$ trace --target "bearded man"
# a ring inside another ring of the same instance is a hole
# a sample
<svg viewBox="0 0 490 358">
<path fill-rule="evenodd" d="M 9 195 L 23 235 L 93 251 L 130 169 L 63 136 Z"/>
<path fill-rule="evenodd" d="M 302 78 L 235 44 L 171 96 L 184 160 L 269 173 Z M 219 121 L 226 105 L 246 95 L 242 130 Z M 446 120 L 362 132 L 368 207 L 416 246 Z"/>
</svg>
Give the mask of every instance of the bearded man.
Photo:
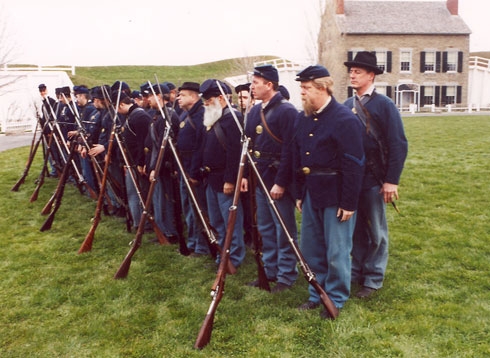
<svg viewBox="0 0 490 358">
<path fill-rule="evenodd" d="M 296 207 L 302 213 L 301 234 L 301 250 L 309 266 L 315 274 L 318 281 L 338 309 L 342 308 L 350 294 L 351 268 L 350 254 L 352 246 L 352 239 L 355 223 L 355 212 L 361 187 L 365 160 L 362 140 L 361 125 L 355 116 L 348 108 L 337 102 L 333 96 L 333 82 L 326 67 L 316 65 L 308 67 L 299 73 L 296 80 L 301 82 L 301 94 L 304 111 L 298 115 L 296 125 L 297 130 L 293 147 L 294 167 L 297 171 L 296 180 Z M 309 310 L 320 306 L 320 296 L 310 284 L 308 301 L 300 306 L 299 310 Z M 322 318 L 329 319 L 329 313 L 325 310 L 320 313 Z"/>
<path fill-rule="evenodd" d="M 216 80 L 210 79 L 201 84 L 200 90 L 204 103 L 205 109 L 203 122 L 205 129 L 201 148 L 198 152 L 202 155 L 201 160 L 201 167 L 205 177 L 206 185 L 206 198 L 209 217 L 211 224 L 217 231 L 219 244 L 223 248 L 226 234 L 229 210 L 233 203 L 233 198 L 239 167 L 241 150 L 240 139 L 240 132 L 231 112 L 233 110 L 237 118 L 241 119 L 241 114 L 237 111 L 228 107 L 221 93 Z M 245 256 L 245 247 L 243 237 L 243 209 L 239 201 L 230 251 L 230 261 L 236 267 L 240 266 Z"/>
</svg>

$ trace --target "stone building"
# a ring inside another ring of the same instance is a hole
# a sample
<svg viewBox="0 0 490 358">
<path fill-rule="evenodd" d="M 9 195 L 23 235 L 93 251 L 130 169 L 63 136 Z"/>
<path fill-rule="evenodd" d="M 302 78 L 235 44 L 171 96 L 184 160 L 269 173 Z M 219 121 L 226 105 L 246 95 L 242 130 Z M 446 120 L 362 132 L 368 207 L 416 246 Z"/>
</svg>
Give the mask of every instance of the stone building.
<svg viewBox="0 0 490 358">
<path fill-rule="evenodd" d="M 458 0 L 436 1 L 411 1 L 327 0 L 325 11 L 322 18 L 322 26 L 319 39 L 319 59 L 330 71 L 335 81 L 335 96 L 339 101 L 343 101 L 352 94 L 347 71 L 343 63 L 353 58 L 358 51 L 371 51 L 376 53 L 378 65 L 385 72 L 375 78 L 378 92 L 386 94 L 393 99 L 400 110 L 420 110 L 425 107 L 462 107 L 467 106 L 468 82 L 469 38 L 471 31 L 458 14 Z"/>
</svg>

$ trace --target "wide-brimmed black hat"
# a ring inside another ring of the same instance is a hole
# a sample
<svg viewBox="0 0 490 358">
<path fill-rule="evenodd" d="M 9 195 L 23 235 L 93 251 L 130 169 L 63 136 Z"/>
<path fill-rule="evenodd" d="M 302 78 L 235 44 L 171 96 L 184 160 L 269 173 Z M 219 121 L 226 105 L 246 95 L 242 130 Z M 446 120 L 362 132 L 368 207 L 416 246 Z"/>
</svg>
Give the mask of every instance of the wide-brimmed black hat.
<svg viewBox="0 0 490 358">
<path fill-rule="evenodd" d="M 354 67 L 360 67 L 373 72 L 377 75 L 384 73 L 377 65 L 377 59 L 375 54 L 367 51 L 360 51 L 355 56 L 354 60 L 344 62 L 344 65 L 349 68 Z"/>
</svg>

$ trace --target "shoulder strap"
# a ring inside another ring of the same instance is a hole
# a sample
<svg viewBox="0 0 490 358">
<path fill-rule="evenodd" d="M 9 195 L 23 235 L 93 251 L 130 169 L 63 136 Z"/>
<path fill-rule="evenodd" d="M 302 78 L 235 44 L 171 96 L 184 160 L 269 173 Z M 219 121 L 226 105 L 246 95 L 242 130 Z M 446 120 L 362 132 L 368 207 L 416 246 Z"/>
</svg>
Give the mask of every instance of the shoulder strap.
<svg viewBox="0 0 490 358">
<path fill-rule="evenodd" d="M 266 120 L 266 116 L 270 117 L 273 111 L 279 104 L 285 103 L 288 102 L 284 99 L 283 99 L 267 111 L 267 115 L 264 115 L 264 112 L 262 108 L 260 111 L 261 121 L 266 131 L 277 143 L 282 144 L 284 141 L 273 133 L 268 125 Z"/>
<path fill-rule="evenodd" d="M 218 140 L 222 146 L 225 151 L 226 151 L 226 146 L 225 135 L 219 121 L 218 121 L 214 123 L 213 127 L 212 127 L 215 133 Z"/>
</svg>

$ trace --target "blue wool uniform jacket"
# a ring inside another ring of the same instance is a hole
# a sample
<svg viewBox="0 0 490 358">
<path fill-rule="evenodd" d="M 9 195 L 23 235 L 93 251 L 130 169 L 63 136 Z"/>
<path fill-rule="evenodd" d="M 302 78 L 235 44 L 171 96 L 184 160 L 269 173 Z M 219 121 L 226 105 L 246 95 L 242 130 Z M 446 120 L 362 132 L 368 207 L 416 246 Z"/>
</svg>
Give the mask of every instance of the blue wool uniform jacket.
<svg viewBox="0 0 490 358">
<path fill-rule="evenodd" d="M 87 105 L 81 109 L 80 114 L 82 122 L 87 134 L 87 141 L 89 145 L 93 144 L 98 143 L 100 133 L 101 129 L 101 124 L 102 120 L 101 119 L 100 112 L 92 105 Z"/>
<path fill-rule="evenodd" d="M 166 123 L 159 111 L 158 113 L 151 121 L 149 132 L 149 137 L 151 140 L 150 151 L 151 149 L 148 172 L 149 172 L 155 169 L 164 134 L 165 134 Z M 161 176 L 170 174 L 173 170 L 173 166 L 174 156 L 168 144 L 164 151 L 164 155 L 159 174 Z M 170 108 L 168 112 L 170 116 L 171 130 L 169 139 L 174 141 L 178 138 L 179 132 L 179 118 L 175 111 Z"/>
<path fill-rule="evenodd" d="M 207 175 L 207 184 L 211 186 L 214 191 L 223 192 L 223 186 L 225 182 L 235 184 L 239 168 L 241 149 L 241 134 L 229 109 L 227 108 L 223 110 L 223 116 L 211 127 L 203 129 L 203 140 L 200 152 L 202 156 L 200 167 L 207 167 L 211 170 Z M 223 144 L 218 138 L 213 127 L 217 125 L 218 122 L 224 134 L 223 138 L 224 140 Z M 237 117 L 241 120 L 242 114 L 233 109 Z"/>
<path fill-rule="evenodd" d="M 130 107 L 124 126 L 124 129 L 122 133 L 126 147 L 130 156 L 130 160 L 132 160 L 132 165 L 145 166 L 144 142 L 148 133 L 151 118 L 145 111 L 135 104 Z"/>
<path fill-rule="evenodd" d="M 296 199 L 303 199 L 307 189 L 310 194 L 313 206 L 316 209 L 336 206 L 346 210 L 352 211 L 356 210 L 362 181 L 365 160 L 362 139 L 361 124 L 354 114 L 345 106 L 339 103 L 332 97 L 331 101 L 319 115 L 305 116 L 304 111 L 298 115 L 296 123 L 296 134 L 294 142 L 294 167 L 296 171 Z M 338 175 L 328 175 L 316 174 L 304 175 L 300 169 L 307 167 L 313 170 L 329 170 L 338 171 Z"/>
<path fill-rule="evenodd" d="M 381 129 L 382 140 L 383 146 L 386 146 L 388 154 L 387 161 L 386 175 L 383 179 L 383 183 L 389 183 L 398 185 L 408 150 L 408 143 L 404 131 L 402 119 L 397 108 L 391 99 L 381 94 L 377 94 L 364 105 L 364 106 Z M 365 152 L 368 153 L 371 148 L 375 148 L 376 144 L 372 138 L 367 135 L 366 129 L 363 124 L 363 139 Z M 366 174 L 364 178 L 363 189 L 367 189 L 380 184 L 367 169 Z M 353 109 L 354 105 L 353 97 L 346 100 L 345 104 L 348 108 Z"/>
<path fill-rule="evenodd" d="M 273 138 L 264 127 L 261 118 L 261 114 L 262 104 L 258 104 L 253 107 L 248 115 L 245 132 L 251 140 L 252 155 L 261 176 L 269 190 L 276 184 L 282 187 L 287 188 L 291 184 L 293 175 L 292 164 L 292 152 L 291 143 L 294 131 L 294 123 L 298 113 L 295 107 L 290 103 L 284 100 L 279 91 L 270 101 L 264 109 L 264 116 L 270 130 L 278 139 L 282 140 L 282 144 Z M 258 158 L 254 156 L 254 152 L 260 152 L 261 156 Z M 256 126 L 260 126 L 259 130 Z"/>
<path fill-rule="evenodd" d="M 204 105 L 200 99 L 189 111 L 183 111 L 180 116 L 179 135 L 177 139 L 177 146 L 180 158 L 185 171 L 188 176 L 193 179 L 198 179 L 200 174 L 200 165 L 199 156 L 194 154 L 201 147 L 203 139 L 203 125 Z"/>
</svg>

